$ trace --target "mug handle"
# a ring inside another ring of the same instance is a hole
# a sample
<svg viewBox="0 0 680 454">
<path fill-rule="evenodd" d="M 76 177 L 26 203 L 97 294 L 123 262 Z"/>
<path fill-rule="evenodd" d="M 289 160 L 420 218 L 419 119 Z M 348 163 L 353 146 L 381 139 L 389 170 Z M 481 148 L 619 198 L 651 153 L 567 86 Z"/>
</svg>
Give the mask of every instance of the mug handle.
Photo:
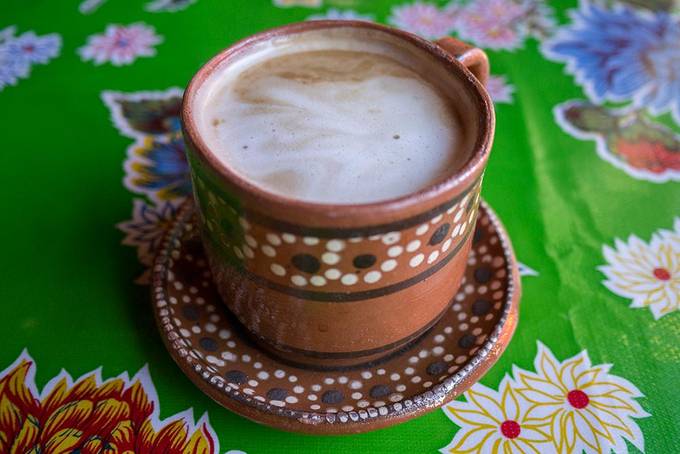
<svg viewBox="0 0 680 454">
<path fill-rule="evenodd" d="M 486 87 L 489 76 L 489 63 L 488 58 L 484 51 L 452 37 L 448 36 L 435 41 L 435 43 L 447 52 L 453 55 L 460 62 Z"/>
</svg>

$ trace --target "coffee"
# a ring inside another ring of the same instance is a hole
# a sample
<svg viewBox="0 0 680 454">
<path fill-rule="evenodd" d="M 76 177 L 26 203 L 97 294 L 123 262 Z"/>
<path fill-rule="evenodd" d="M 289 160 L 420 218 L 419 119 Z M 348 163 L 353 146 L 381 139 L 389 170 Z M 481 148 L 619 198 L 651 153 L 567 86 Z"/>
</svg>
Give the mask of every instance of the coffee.
<svg viewBox="0 0 680 454">
<path fill-rule="evenodd" d="M 454 171 L 461 161 L 460 152 L 464 139 L 455 100 L 441 79 L 428 79 L 428 62 L 412 60 L 406 49 L 395 49 L 393 44 L 377 40 L 343 41 L 341 37 L 319 34 L 312 39 L 286 38 L 244 56 L 212 76 L 202 97 L 199 130 L 210 149 L 223 163 L 256 185 L 268 191 L 293 198 L 320 203 L 345 204 L 366 203 L 399 197 L 419 190 L 443 179 Z"/>
</svg>

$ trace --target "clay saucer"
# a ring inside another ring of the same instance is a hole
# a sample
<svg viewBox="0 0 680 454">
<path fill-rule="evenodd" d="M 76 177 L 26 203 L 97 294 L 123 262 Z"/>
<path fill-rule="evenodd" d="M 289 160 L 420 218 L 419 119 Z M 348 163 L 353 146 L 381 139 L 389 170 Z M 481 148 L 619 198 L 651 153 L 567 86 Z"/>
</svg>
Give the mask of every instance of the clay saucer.
<svg viewBox="0 0 680 454">
<path fill-rule="evenodd" d="M 223 305 L 211 281 L 211 277 L 197 233 L 192 204 L 185 205 L 167 235 L 154 265 L 152 294 L 153 308 L 162 338 L 171 355 L 186 375 L 204 392 L 221 405 L 256 422 L 288 431 L 322 434 L 358 433 L 393 425 L 413 418 L 437 408 L 458 396 L 478 380 L 494 364 L 509 342 L 517 323 L 519 293 L 519 275 L 510 242 L 500 222 L 489 206 L 482 202 L 466 273 L 460 289 L 449 309 L 437 323 L 416 342 L 396 354 L 365 366 L 335 370 L 314 370 L 292 366 L 260 349 Z"/>
</svg>

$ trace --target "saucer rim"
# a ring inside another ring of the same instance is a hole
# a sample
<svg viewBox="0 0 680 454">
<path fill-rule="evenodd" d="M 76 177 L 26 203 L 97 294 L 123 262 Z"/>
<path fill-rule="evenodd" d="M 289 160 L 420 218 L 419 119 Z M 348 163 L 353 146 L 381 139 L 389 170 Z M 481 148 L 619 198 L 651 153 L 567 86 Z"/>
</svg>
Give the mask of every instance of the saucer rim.
<svg viewBox="0 0 680 454">
<path fill-rule="evenodd" d="M 221 406 L 254 422 L 285 431 L 300 433 L 335 435 L 367 432 L 401 423 L 439 408 L 459 396 L 480 379 L 496 362 L 509 344 L 518 322 L 518 309 L 521 292 L 521 287 L 518 266 L 509 236 L 499 217 L 486 201 L 480 199 L 480 209 L 486 213 L 496 232 L 505 256 L 508 286 L 500 318 L 487 338 L 461 369 L 430 389 L 398 402 L 380 407 L 356 411 L 331 413 L 285 409 L 255 401 L 247 401 L 210 383 L 212 373 L 206 371 L 202 360 L 192 358 L 182 346 L 176 345 L 172 342 L 180 337 L 175 326 L 161 320 L 161 310 L 156 303 L 168 299 L 166 293 L 168 266 L 173 251 L 179 249 L 182 230 L 195 209 L 193 202 L 189 199 L 182 204 L 173 223 L 164 235 L 152 268 L 151 302 L 155 320 L 161 339 L 174 361 L 195 386 Z"/>
</svg>

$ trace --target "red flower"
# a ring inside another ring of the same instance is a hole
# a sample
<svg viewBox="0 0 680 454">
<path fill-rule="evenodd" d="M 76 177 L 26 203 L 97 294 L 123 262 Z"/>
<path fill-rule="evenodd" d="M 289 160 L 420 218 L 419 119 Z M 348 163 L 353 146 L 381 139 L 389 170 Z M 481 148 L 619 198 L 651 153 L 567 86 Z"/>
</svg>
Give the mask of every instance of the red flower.
<svg viewBox="0 0 680 454">
<path fill-rule="evenodd" d="M 621 137 L 615 144 L 616 151 L 625 158 L 628 164 L 635 168 L 647 170 L 654 173 L 662 173 L 668 170 L 680 170 L 680 151 L 675 151 L 668 148 L 664 143 L 657 141 L 645 141 L 643 138 L 636 142 L 631 142 Z"/>
</svg>

